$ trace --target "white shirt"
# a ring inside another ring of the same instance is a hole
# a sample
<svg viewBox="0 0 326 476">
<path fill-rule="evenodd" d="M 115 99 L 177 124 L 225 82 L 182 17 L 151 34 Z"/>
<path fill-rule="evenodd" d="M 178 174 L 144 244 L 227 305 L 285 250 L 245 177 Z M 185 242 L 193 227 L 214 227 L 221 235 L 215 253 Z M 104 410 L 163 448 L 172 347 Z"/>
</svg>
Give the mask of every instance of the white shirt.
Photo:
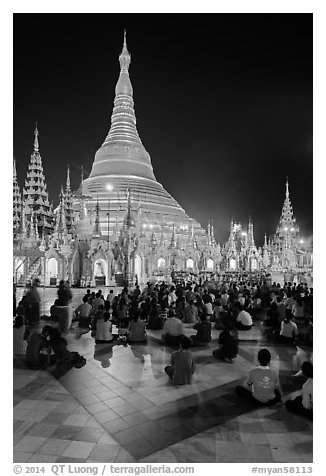
<svg viewBox="0 0 326 476">
<path fill-rule="evenodd" d="M 285 337 L 290 338 L 294 337 L 298 335 L 298 331 L 297 326 L 294 322 L 290 321 L 287 322 L 283 321 L 282 320 L 281 326 L 280 335 Z"/>
<path fill-rule="evenodd" d="M 163 330 L 163 334 L 169 334 L 172 336 L 177 336 L 182 334 L 182 324 L 180 320 L 174 317 L 171 317 L 166 320 L 164 324 Z"/>
<path fill-rule="evenodd" d="M 313 408 L 313 379 L 309 378 L 303 386 L 302 389 L 302 404 L 304 408 L 309 409 L 309 410 Z"/>
<path fill-rule="evenodd" d="M 204 304 L 206 311 L 208 315 L 212 315 L 213 314 L 213 310 L 212 303 L 209 302 Z"/>
<path fill-rule="evenodd" d="M 253 322 L 251 316 L 247 311 L 243 310 L 238 314 L 237 321 L 240 321 L 243 325 L 250 326 L 254 323 Z"/>
</svg>

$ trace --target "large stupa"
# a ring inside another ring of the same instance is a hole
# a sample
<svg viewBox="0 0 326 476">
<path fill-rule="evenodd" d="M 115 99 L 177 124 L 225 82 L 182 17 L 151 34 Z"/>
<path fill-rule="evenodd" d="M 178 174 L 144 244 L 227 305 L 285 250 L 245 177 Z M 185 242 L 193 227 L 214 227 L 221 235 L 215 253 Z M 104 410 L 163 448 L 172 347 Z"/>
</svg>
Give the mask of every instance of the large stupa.
<svg viewBox="0 0 326 476">
<path fill-rule="evenodd" d="M 120 67 L 120 74 L 115 89 L 115 96 L 110 129 L 101 147 L 97 150 L 89 177 L 83 181 L 79 192 L 86 198 L 86 207 L 89 213 L 93 213 L 98 202 L 99 204 L 100 225 L 102 234 L 106 236 L 110 228 L 110 236 L 119 230 L 123 224 L 128 206 L 128 195 L 131 202 L 131 211 L 133 219 L 142 229 L 144 233 L 164 234 L 166 239 L 171 238 L 173 234 L 182 241 L 188 239 L 191 228 L 199 241 L 205 236 L 205 232 L 197 222 L 188 216 L 184 210 L 156 179 L 154 174 L 150 156 L 144 147 L 137 131 L 133 97 L 133 90 L 129 75 L 129 69 L 131 58 L 127 48 L 125 32 L 122 52 L 119 57 Z"/>
</svg>

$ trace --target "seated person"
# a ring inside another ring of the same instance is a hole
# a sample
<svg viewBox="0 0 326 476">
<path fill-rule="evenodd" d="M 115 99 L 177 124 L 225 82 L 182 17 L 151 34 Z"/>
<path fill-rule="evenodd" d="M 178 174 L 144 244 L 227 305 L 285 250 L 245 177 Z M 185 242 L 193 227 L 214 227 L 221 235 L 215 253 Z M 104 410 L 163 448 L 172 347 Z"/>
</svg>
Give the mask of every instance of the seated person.
<svg viewBox="0 0 326 476">
<path fill-rule="evenodd" d="M 53 362 L 53 357 L 51 357 L 51 346 L 48 341 L 48 335 L 51 330 L 51 326 L 45 325 L 41 333 L 38 332 L 37 328 L 33 329 L 28 339 L 27 343 L 25 361 L 27 367 L 32 368 L 44 369 Z"/>
<path fill-rule="evenodd" d="M 112 332 L 112 322 L 110 319 L 110 315 L 108 311 L 99 314 L 99 316 L 95 322 L 96 329 L 95 330 L 95 343 L 107 343 L 115 341 L 118 337 L 118 335 L 113 335 Z"/>
<path fill-rule="evenodd" d="M 46 334 L 49 338 L 49 343 L 52 348 L 54 352 L 55 357 L 55 361 L 58 367 L 65 368 L 66 371 L 73 367 L 80 368 L 86 364 L 86 359 L 77 352 L 70 352 L 67 348 L 67 341 L 61 335 L 59 329 L 49 327 Z"/>
<path fill-rule="evenodd" d="M 147 327 L 154 330 L 158 329 L 162 329 L 162 320 L 160 317 L 157 301 L 156 297 L 154 296 L 151 301 L 151 304 L 150 309 L 148 315 L 148 323 Z"/>
<path fill-rule="evenodd" d="M 301 415 L 313 421 L 313 364 L 307 361 L 303 363 L 301 368 L 303 376 L 307 378 L 307 380 L 302 388 L 302 395 L 298 396 L 293 400 L 286 400 L 285 405 L 288 411 Z"/>
<path fill-rule="evenodd" d="M 104 312 L 104 305 L 99 305 L 98 309 L 93 318 L 91 323 L 92 333 L 91 332 L 92 337 L 95 337 L 96 335 L 96 328 L 97 322 L 98 320 L 103 318 Z"/>
<path fill-rule="evenodd" d="M 89 330 L 91 323 L 91 317 L 90 315 L 92 310 L 92 306 L 91 305 L 88 301 L 88 295 L 86 294 L 83 298 L 83 303 L 78 306 L 75 311 L 75 314 L 79 322 L 79 328 L 81 329 L 85 329 Z"/>
<path fill-rule="evenodd" d="M 234 327 L 235 327 L 239 330 L 250 330 L 252 327 L 253 323 L 251 315 L 241 307 L 240 306 L 240 311 L 234 323 Z"/>
<path fill-rule="evenodd" d="M 276 302 L 272 302 L 270 307 L 267 312 L 267 318 L 264 322 L 264 323 L 266 326 L 270 326 L 274 328 L 277 328 L 279 325 L 279 315 L 278 311 L 277 304 Z"/>
<path fill-rule="evenodd" d="M 220 333 L 219 337 L 218 342 L 221 346 L 213 351 L 213 356 L 218 359 L 229 361 L 231 364 L 236 357 L 237 357 L 238 353 L 238 330 L 234 329 L 231 323 L 229 323 L 226 319 L 225 324 L 225 329 Z"/>
<path fill-rule="evenodd" d="M 181 341 L 181 348 L 177 351 L 173 352 L 171 356 L 171 365 L 165 367 L 165 371 L 174 385 L 192 384 L 192 377 L 195 371 L 196 366 L 193 354 L 189 350 L 191 343 L 190 339 L 186 336 L 182 336 Z"/>
<path fill-rule="evenodd" d="M 167 319 L 164 324 L 162 336 L 162 343 L 168 345 L 179 346 L 182 334 L 182 322 L 175 317 L 175 313 L 170 310 L 169 315 Z"/>
<path fill-rule="evenodd" d="M 197 334 L 190 337 L 192 345 L 193 346 L 200 346 L 209 344 L 211 341 L 211 322 L 207 320 L 205 313 L 203 314 L 202 314 L 200 318 L 200 322 L 196 323 L 193 327 L 196 331 L 197 329 Z"/>
<path fill-rule="evenodd" d="M 198 320 L 198 313 L 197 308 L 194 304 L 194 302 L 192 298 L 189 302 L 190 303 L 186 303 L 184 311 L 184 316 L 182 320 L 183 323 L 188 324 L 195 324 Z"/>
<path fill-rule="evenodd" d="M 268 406 L 281 401 L 281 394 L 279 388 L 279 380 L 276 370 L 270 369 L 269 364 L 271 359 L 271 355 L 268 349 L 264 348 L 258 352 L 258 358 L 259 366 L 250 371 L 247 381 L 247 384 L 252 390 L 239 386 L 236 387 L 236 393 L 240 396 L 248 399 L 257 406 Z"/>
<path fill-rule="evenodd" d="M 301 377 L 303 376 L 301 368 L 302 368 L 302 364 L 307 361 L 311 363 L 313 363 L 313 351 L 311 346 L 306 344 L 307 343 L 303 342 L 299 344 L 298 344 L 296 348 L 296 353 L 293 357 L 293 369 L 296 373 L 292 376 L 295 377 Z"/>
<path fill-rule="evenodd" d="M 131 343 L 140 342 L 147 342 L 146 325 L 145 321 L 139 319 L 140 313 L 138 309 L 138 314 L 135 313 L 133 320 L 129 324 L 129 328 L 127 336 L 127 341 Z"/>
<path fill-rule="evenodd" d="M 24 317 L 20 315 L 17 315 L 14 322 L 13 331 L 13 352 L 14 356 L 22 356 L 26 354 L 27 343 L 27 339 L 29 332 L 26 328 L 24 321 Z"/>
<path fill-rule="evenodd" d="M 291 311 L 287 309 L 286 314 L 286 318 L 282 321 L 280 330 L 279 337 L 281 341 L 286 343 L 295 344 L 297 336 L 298 336 L 298 329 L 296 323 L 294 323 L 292 319 L 294 317 Z"/>
</svg>

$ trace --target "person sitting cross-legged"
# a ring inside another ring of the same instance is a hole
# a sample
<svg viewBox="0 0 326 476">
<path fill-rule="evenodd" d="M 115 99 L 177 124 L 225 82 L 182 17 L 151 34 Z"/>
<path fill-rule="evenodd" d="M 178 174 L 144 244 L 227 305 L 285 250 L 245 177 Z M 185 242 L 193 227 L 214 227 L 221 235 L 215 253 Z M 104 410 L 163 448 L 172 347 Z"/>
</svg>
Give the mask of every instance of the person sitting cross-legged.
<svg viewBox="0 0 326 476">
<path fill-rule="evenodd" d="M 244 308 L 240 306 L 240 311 L 234 323 L 234 325 L 238 330 L 242 330 L 246 331 L 251 329 L 253 324 L 252 318 L 249 312 L 244 310 Z"/>
<path fill-rule="evenodd" d="M 297 326 L 295 322 L 293 322 L 293 317 L 294 317 L 291 311 L 287 309 L 286 312 L 286 316 L 284 320 L 282 321 L 279 336 L 279 340 L 282 342 L 291 344 L 295 344 L 298 334 L 298 330 Z"/>
<path fill-rule="evenodd" d="M 140 313 L 138 309 L 137 309 L 134 314 L 134 318 L 133 319 L 129 324 L 129 330 L 127 336 L 127 341 L 130 343 L 142 342 L 145 343 L 147 342 L 146 325 L 145 321 L 140 319 L 139 320 Z"/>
<path fill-rule="evenodd" d="M 174 310 L 170 310 L 167 318 L 164 324 L 162 335 L 162 343 L 168 345 L 175 346 L 179 346 L 182 334 L 182 330 L 183 330 L 181 321 L 175 317 L 175 313 Z"/>
<path fill-rule="evenodd" d="M 110 314 L 108 309 L 99 315 L 95 323 L 96 328 L 95 331 L 95 344 L 105 343 L 109 343 L 113 342 L 117 340 L 119 336 L 116 334 L 112 334 L 112 322 L 110 319 Z"/>
<path fill-rule="evenodd" d="M 305 361 L 302 365 L 301 370 L 303 376 L 308 379 L 302 387 L 302 395 L 298 396 L 292 400 L 288 400 L 285 402 L 285 406 L 288 411 L 301 415 L 313 421 L 313 365 L 310 361 Z"/>
<path fill-rule="evenodd" d="M 237 386 L 235 390 L 238 395 L 248 399 L 257 406 L 268 406 L 281 401 L 281 394 L 279 388 L 279 380 L 277 372 L 269 367 L 271 355 L 268 349 L 264 348 L 258 352 L 258 358 L 259 366 L 250 371 L 247 381 L 247 385 L 252 389 L 248 389 L 242 386 Z"/>
<path fill-rule="evenodd" d="M 192 384 L 192 377 L 195 371 L 196 366 L 194 356 L 189 350 L 191 343 L 190 339 L 186 336 L 182 336 L 179 350 L 172 353 L 171 358 L 171 365 L 165 367 L 165 371 L 174 385 Z"/>
<path fill-rule="evenodd" d="M 213 351 L 213 355 L 215 358 L 223 360 L 228 362 L 233 363 L 233 360 L 237 357 L 238 353 L 238 332 L 226 318 L 224 321 L 225 329 L 220 333 L 218 341 L 221 346 Z"/>
<path fill-rule="evenodd" d="M 193 327 L 196 331 L 197 329 L 197 334 L 190 337 L 192 345 L 193 346 L 203 346 L 208 345 L 211 341 L 211 322 L 207 320 L 205 311 L 201 316 L 200 318 L 200 322 L 196 323 Z"/>
</svg>

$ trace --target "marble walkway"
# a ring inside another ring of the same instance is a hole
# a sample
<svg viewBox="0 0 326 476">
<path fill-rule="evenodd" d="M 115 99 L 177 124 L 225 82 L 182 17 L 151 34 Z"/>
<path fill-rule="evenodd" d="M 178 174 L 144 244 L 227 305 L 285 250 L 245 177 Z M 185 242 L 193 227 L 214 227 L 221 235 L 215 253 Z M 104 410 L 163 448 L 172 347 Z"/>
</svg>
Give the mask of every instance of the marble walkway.
<svg viewBox="0 0 326 476">
<path fill-rule="evenodd" d="M 72 369 L 62 377 L 56 379 L 51 372 L 26 370 L 23 364 L 16 364 L 13 375 L 14 389 L 14 447 L 13 462 L 172 462 L 229 462 L 265 463 L 272 462 L 303 463 L 312 462 L 312 423 L 298 416 L 289 414 L 283 406 L 256 409 L 248 402 L 239 401 L 234 392 L 235 386 L 243 381 L 250 369 L 255 366 L 258 349 L 268 346 L 273 356 L 273 365 L 279 372 L 282 389 L 286 399 L 301 387 L 303 381 L 291 379 L 293 350 L 280 345 L 270 345 L 264 341 L 261 324 L 257 323 L 250 332 L 240 332 L 239 356 L 232 365 L 220 362 L 212 358 L 212 351 L 217 345 L 219 331 L 213 331 L 213 342 L 206 348 L 195 348 L 197 367 L 193 384 L 189 386 L 172 387 L 163 369 L 170 361 L 172 349 L 158 344 L 160 331 L 149 331 L 149 341 L 147 345 L 110 346 L 105 344 L 95 345 L 89 333 L 78 339 L 73 332 L 67 336 L 70 350 L 76 350 L 86 357 L 87 365 L 80 369 Z M 187 335 L 195 332 L 191 329 L 186 329 Z"/>
</svg>

